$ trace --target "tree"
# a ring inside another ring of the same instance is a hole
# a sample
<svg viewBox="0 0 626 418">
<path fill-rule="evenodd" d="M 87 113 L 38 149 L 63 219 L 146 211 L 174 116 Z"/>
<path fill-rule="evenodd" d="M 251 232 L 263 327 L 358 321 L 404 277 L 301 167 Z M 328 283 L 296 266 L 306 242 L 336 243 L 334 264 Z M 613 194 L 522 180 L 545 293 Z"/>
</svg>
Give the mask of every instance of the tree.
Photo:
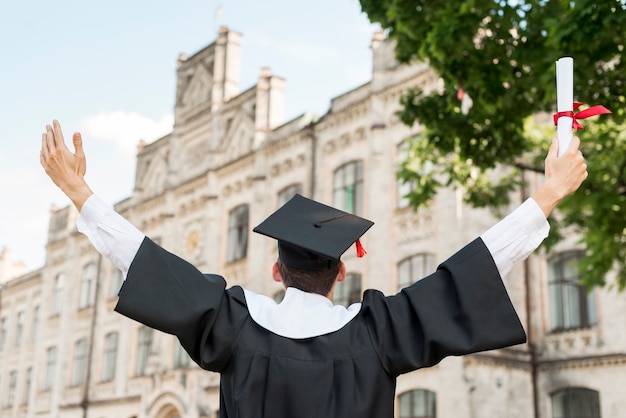
<svg viewBox="0 0 626 418">
<path fill-rule="evenodd" d="M 426 61 L 444 82 L 445 89 L 427 94 L 419 90 L 409 90 L 401 100 L 401 120 L 410 126 L 418 122 L 424 126 L 423 134 L 413 140 L 411 150 L 399 173 L 400 178 L 417 185 L 408 197 L 415 207 L 427 205 L 441 186 L 463 187 L 466 201 L 476 207 L 499 207 L 507 203 L 511 192 L 521 185 L 520 169 L 542 171 L 542 160 L 555 133 L 553 127 L 548 131 L 536 123 L 537 116 L 553 114 L 556 106 L 555 61 L 562 56 L 574 56 L 575 100 L 592 104 L 601 104 L 612 110 L 614 114 L 581 121 L 586 130 L 579 132 L 590 175 L 578 192 L 568 197 L 560 206 L 558 224 L 572 226 L 579 232 L 586 249 L 582 266 L 583 282 L 590 286 L 606 284 L 605 277 L 613 267 L 618 273 L 617 285 L 623 290 L 626 285 L 626 115 L 623 107 L 626 100 L 626 61 L 622 58 L 626 41 L 626 0 L 360 0 L 362 8 L 372 22 L 380 23 L 395 42 L 398 62 Z M 474 104 L 469 110 L 461 108 L 460 96 L 464 94 L 470 96 Z"/>
</svg>

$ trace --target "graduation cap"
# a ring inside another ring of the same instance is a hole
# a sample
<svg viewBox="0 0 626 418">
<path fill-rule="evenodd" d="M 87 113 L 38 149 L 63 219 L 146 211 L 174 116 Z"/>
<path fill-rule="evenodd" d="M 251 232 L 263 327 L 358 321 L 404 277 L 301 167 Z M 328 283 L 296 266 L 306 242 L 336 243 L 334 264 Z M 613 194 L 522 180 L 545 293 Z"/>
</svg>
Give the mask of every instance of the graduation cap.
<svg viewBox="0 0 626 418">
<path fill-rule="evenodd" d="M 296 195 L 259 225 L 253 229 L 253 231 L 278 240 L 279 259 L 288 267 L 310 270 L 330 269 L 339 264 L 341 255 L 356 241 L 357 247 L 357 254 L 360 258 L 366 253 L 360 244 L 359 239 L 374 223 L 368 220 L 334 208 L 296 194 Z"/>
</svg>

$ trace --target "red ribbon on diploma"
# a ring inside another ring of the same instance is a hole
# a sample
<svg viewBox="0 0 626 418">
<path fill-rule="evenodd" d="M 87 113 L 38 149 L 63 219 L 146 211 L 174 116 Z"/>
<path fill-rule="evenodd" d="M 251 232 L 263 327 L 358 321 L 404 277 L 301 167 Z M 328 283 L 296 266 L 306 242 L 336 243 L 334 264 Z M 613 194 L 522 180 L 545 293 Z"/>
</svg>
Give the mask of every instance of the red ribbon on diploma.
<svg viewBox="0 0 626 418">
<path fill-rule="evenodd" d="M 576 119 L 585 119 L 590 117 L 599 115 L 604 114 L 613 113 L 602 105 L 596 105 L 576 113 L 572 111 L 562 111 L 555 114 L 553 116 L 555 127 L 558 123 L 558 119 L 563 116 L 567 117 L 571 117 L 573 120 L 573 129 L 578 130 L 583 129 L 583 126 Z M 574 102 L 573 109 L 575 110 L 584 104 L 579 102 Z"/>
</svg>

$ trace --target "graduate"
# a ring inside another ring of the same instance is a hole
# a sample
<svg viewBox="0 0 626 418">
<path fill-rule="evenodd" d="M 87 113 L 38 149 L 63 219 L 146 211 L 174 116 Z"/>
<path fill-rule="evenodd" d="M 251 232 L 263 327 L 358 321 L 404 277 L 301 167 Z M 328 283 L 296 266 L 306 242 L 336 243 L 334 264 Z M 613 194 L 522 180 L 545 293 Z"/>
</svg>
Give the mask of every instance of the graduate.
<svg viewBox="0 0 626 418">
<path fill-rule="evenodd" d="M 203 274 L 187 262 L 161 248 L 97 197 L 84 180 L 86 162 L 80 134 L 73 134 L 74 153 L 67 149 L 59 123 L 54 120 L 42 136 L 41 163 L 49 177 L 68 196 L 80 213 L 77 225 L 99 252 L 110 259 L 127 276 L 120 292 L 116 311 L 157 330 L 176 335 L 193 360 L 201 367 L 221 374 L 220 417 L 225 418 L 393 417 L 396 378 L 401 374 L 437 364 L 442 358 L 525 343 L 526 335 L 500 278 L 528 256 L 549 233 L 548 216 L 565 196 L 575 191 L 588 175 L 576 136 L 562 156 L 557 157 L 558 141 L 554 140 L 545 161 L 545 182 L 529 199 L 504 219 L 441 264 L 433 274 L 389 297 L 376 290 L 366 290 L 362 301 L 347 308 L 331 304 L 335 284 L 345 279 L 347 269 L 340 258 L 371 226 L 373 222 L 297 195 L 253 230 L 277 240 L 279 256 L 271 271 L 272 278 L 283 283 L 287 291 L 281 304 L 237 286 L 228 287 L 225 279 L 216 274 Z"/>
</svg>

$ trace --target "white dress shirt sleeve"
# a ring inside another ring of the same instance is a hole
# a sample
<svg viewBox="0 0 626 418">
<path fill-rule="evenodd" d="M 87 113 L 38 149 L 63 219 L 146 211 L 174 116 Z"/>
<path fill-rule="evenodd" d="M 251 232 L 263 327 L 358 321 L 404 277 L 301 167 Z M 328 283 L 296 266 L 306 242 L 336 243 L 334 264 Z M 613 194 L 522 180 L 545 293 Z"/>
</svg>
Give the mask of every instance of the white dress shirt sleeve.
<svg viewBox="0 0 626 418">
<path fill-rule="evenodd" d="M 533 199 L 529 198 L 509 215 L 481 235 L 483 241 L 489 250 L 502 277 L 506 276 L 513 268 L 517 264 L 527 258 L 541 243 L 548 236 L 549 225 L 543 212 Z"/>
<path fill-rule="evenodd" d="M 99 253 L 111 260 L 114 265 L 122 271 L 125 278 L 129 268 L 145 236 L 144 234 L 94 194 L 92 194 L 83 205 L 77 221 L 77 227 L 80 232 L 86 235 Z"/>
</svg>

